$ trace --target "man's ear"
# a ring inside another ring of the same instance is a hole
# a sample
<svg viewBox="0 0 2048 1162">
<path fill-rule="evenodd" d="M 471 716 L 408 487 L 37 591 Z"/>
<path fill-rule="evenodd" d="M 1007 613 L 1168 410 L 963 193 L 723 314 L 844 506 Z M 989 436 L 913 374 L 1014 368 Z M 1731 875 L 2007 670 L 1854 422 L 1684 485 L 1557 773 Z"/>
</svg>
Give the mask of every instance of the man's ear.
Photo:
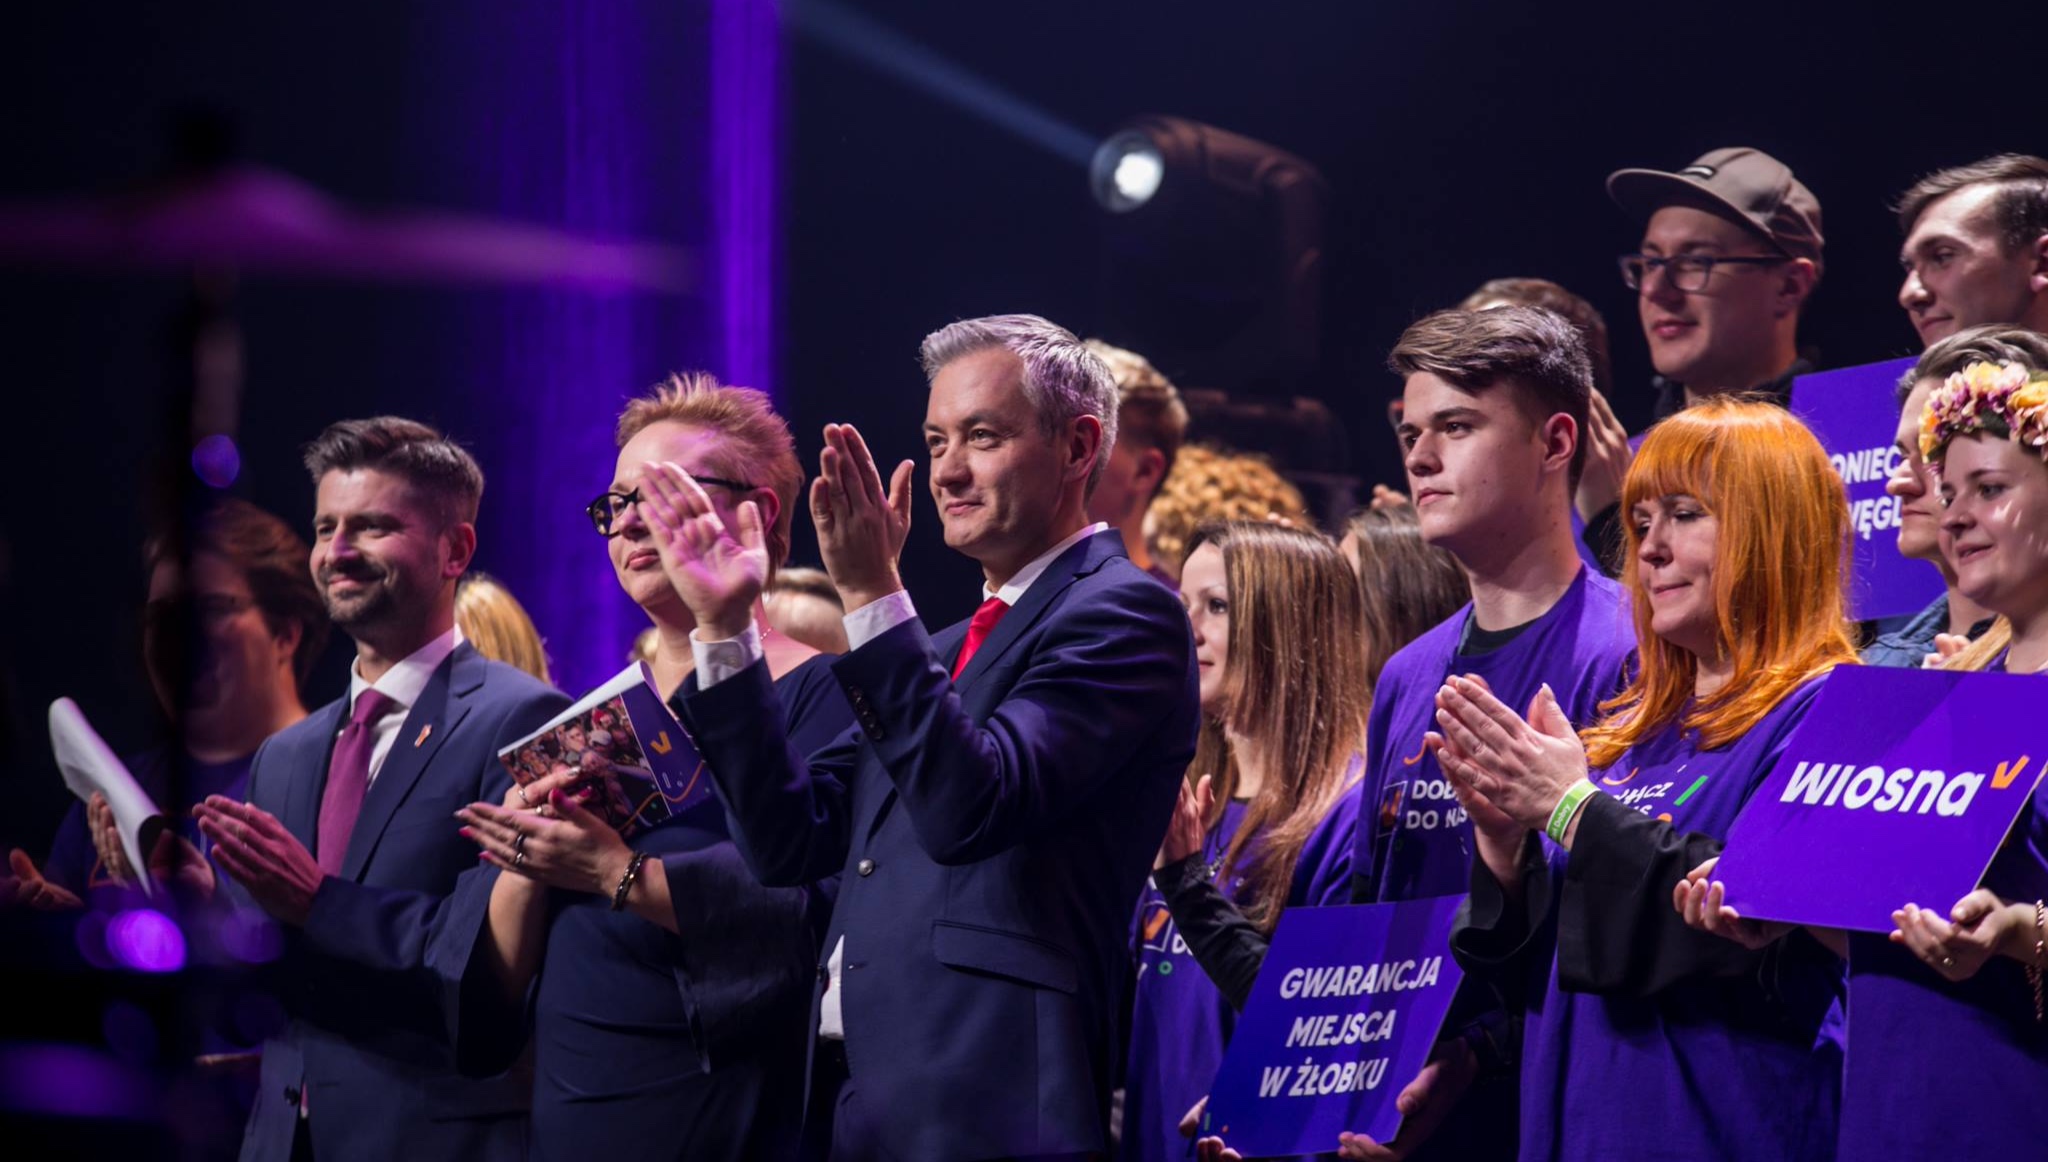
<svg viewBox="0 0 2048 1162">
<path fill-rule="evenodd" d="M 1064 474 L 1067 479 L 1087 480 L 1099 458 L 1108 454 L 1109 450 L 1103 443 L 1103 429 L 1100 419 L 1092 415 L 1082 415 L 1073 421 L 1067 437 L 1067 461 Z"/>
<path fill-rule="evenodd" d="M 1559 412 L 1551 415 L 1542 426 L 1539 432 L 1545 451 L 1544 463 L 1547 471 L 1553 466 L 1568 473 L 1582 435 L 1574 418 L 1566 413 Z"/>
<path fill-rule="evenodd" d="M 1784 264 L 1779 277 L 1776 314 L 1780 317 L 1799 311 L 1810 297 L 1818 281 L 1819 272 L 1812 260 L 1805 258 L 1795 258 Z"/>
<path fill-rule="evenodd" d="M 1137 458 L 1133 476 L 1132 495 L 1144 498 L 1150 498 L 1162 482 L 1167 470 L 1165 454 L 1157 448 L 1146 448 Z"/>
<path fill-rule="evenodd" d="M 304 625 L 296 619 L 285 620 L 280 630 L 272 635 L 274 648 L 280 661 L 291 669 L 297 650 L 304 637 Z"/>
<path fill-rule="evenodd" d="M 2035 295 L 2048 294 L 2048 233 L 2043 233 L 2027 246 L 2029 265 L 2028 286 Z"/>
<path fill-rule="evenodd" d="M 444 580 L 450 580 L 460 577 L 469 567 L 473 560 L 477 542 L 476 528 L 473 524 L 465 521 L 452 524 L 443 531 L 444 557 L 442 572 Z"/>
</svg>

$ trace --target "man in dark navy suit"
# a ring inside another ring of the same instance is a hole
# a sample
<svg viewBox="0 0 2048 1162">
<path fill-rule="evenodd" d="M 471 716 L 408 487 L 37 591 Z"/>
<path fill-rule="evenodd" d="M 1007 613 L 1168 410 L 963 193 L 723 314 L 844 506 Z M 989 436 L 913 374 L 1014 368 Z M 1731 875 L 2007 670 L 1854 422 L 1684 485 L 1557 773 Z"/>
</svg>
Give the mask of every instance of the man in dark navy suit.
<svg viewBox="0 0 2048 1162">
<path fill-rule="evenodd" d="M 1067 330 L 1021 314 L 958 322 L 926 338 L 923 355 L 931 386 L 924 432 L 946 542 L 983 565 L 986 601 L 971 621 L 928 636 L 898 578 L 897 559 L 909 525 L 911 462 L 899 464 L 887 491 L 860 435 L 833 424 L 810 500 L 824 559 L 845 604 L 850 651 L 834 665 L 859 726 L 808 763 L 789 749 L 750 611 L 766 570 L 760 520 L 743 507 L 730 530 L 679 467 L 662 465 L 644 476 L 645 511 L 673 582 L 696 614 L 697 671 L 676 702 L 709 762 L 744 856 L 764 883 L 792 885 L 844 870 L 821 967 L 811 1120 L 829 1116 L 834 1160 L 1104 1156 L 1131 913 L 1191 758 L 1199 719 L 1189 623 L 1173 595 L 1127 560 L 1119 535 L 1087 520 L 1084 506 L 1113 442 L 1118 397 L 1109 369 Z"/>
<path fill-rule="evenodd" d="M 219 865 L 285 930 L 285 954 L 277 972 L 291 1024 L 263 1048 L 262 1081 L 240 1156 L 248 1160 L 522 1157 L 527 1089 L 524 1078 L 460 1079 L 445 1043 L 438 990 L 423 965 L 430 920 L 460 873 L 477 865 L 474 845 L 461 836 L 453 813 L 475 800 L 500 801 L 511 782 L 495 753 L 567 707 L 563 694 L 511 667 L 484 658 L 463 641 L 453 619 L 455 585 L 473 558 L 483 474 L 468 453 L 430 427 L 392 416 L 333 424 L 307 449 L 305 460 L 318 489 L 311 570 L 333 622 L 355 640 L 358 650 L 348 695 L 269 739 L 255 756 L 246 804 L 215 795 L 195 809 Z"/>
</svg>

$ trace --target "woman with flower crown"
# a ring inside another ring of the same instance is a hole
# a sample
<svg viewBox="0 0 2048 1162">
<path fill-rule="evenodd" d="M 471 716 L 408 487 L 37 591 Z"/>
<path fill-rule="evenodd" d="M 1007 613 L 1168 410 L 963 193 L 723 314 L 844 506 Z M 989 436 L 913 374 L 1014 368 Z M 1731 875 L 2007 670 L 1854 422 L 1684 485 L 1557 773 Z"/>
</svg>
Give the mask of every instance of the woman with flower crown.
<svg viewBox="0 0 2048 1162">
<path fill-rule="evenodd" d="M 1850 1037 L 1843 1089 L 1839 1162 L 1941 1157 L 1964 1159 L 2041 1156 L 2043 1139 L 2035 1114 L 2048 1090 L 2048 1034 L 2041 973 L 2048 960 L 2048 784 L 2041 784 L 1978 889 L 1944 910 L 1906 901 L 1892 916 L 1897 928 L 1888 935 L 1849 933 Z M 1920 421 L 1922 451 L 1939 476 L 1942 551 L 1955 563 L 1959 591 L 2003 618 L 2000 628 L 1946 663 L 1945 667 L 2034 674 L 2048 667 L 2048 337 L 2013 326 L 1986 326 L 1960 332 L 1928 349 L 1915 369 L 1915 380 L 1936 382 Z M 1786 927 L 1745 921 L 1725 906 L 1710 862 L 1695 870 L 1674 896 L 1688 923 L 1754 948 L 1784 936 Z"/>
<path fill-rule="evenodd" d="M 1474 823 L 1477 850 L 1469 905 L 1452 942 L 1461 964 L 1523 1008 L 1520 1157 L 1525 1162 L 1577 1162 L 1629 1158 L 1824 1162 L 1833 1152 L 1841 1057 L 1835 1009 L 1843 981 L 1839 958 L 1804 933 L 1752 951 L 1689 930 L 1666 902 L 1687 871 L 1718 850 L 1728 827 L 1781 754 L 1832 667 L 1855 661 L 1844 618 L 1842 571 L 1849 533 L 1845 492 L 1817 439 L 1782 407 L 1719 397 L 1676 413 L 1650 430 L 1625 480 L 1622 501 L 1640 669 L 1595 727 L 1576 735 L 1546 687 L 1525 715 L 1471 679 L 1453 677 L 1438 696 L 1440 734 L 1429 739 Z"/>
</svg>

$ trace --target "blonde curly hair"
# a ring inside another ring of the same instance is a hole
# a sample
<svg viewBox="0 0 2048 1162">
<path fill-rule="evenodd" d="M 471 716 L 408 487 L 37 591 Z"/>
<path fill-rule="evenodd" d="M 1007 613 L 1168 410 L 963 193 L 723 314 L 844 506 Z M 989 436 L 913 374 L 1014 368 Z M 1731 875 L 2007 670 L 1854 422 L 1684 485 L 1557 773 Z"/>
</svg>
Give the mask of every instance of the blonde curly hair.
<svg viewBox="0 0 2048 1162">
<path fill-rule="evenodd" d="M 1194 443 L 1183 446 L 1145 517 L 1145 530 L 1151 553 L 1163 568 L 1178 576 L 1190 541 L 1197 528 L 1211 521 L 1244 520 L 1271 520 L 1307 530 L 1315 527 L 1302 494 L 1275 469 L 1266 456 L 1228 451 L 1208 444 Z"/>
</svg>

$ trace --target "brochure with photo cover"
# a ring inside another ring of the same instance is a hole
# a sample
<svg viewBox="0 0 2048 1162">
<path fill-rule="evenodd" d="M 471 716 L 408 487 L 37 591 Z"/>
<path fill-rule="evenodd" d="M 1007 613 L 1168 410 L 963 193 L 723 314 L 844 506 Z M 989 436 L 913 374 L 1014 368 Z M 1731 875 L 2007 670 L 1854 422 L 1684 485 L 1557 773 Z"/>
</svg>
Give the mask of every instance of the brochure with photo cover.
<svg viewBox="0 0 2048 1162">
<path fill-rule="evenodd" d="M 498 756 L 521 786 L 562 770 L 580 773 L 584 806 L 604 816 L 627 839 L 689 810 L 712 796 L 710 782 L 694 743 L 661 699 L 646 665 L 636 662 L 589 694 L 538 731 L 502 750 Z"/>
</svg>

